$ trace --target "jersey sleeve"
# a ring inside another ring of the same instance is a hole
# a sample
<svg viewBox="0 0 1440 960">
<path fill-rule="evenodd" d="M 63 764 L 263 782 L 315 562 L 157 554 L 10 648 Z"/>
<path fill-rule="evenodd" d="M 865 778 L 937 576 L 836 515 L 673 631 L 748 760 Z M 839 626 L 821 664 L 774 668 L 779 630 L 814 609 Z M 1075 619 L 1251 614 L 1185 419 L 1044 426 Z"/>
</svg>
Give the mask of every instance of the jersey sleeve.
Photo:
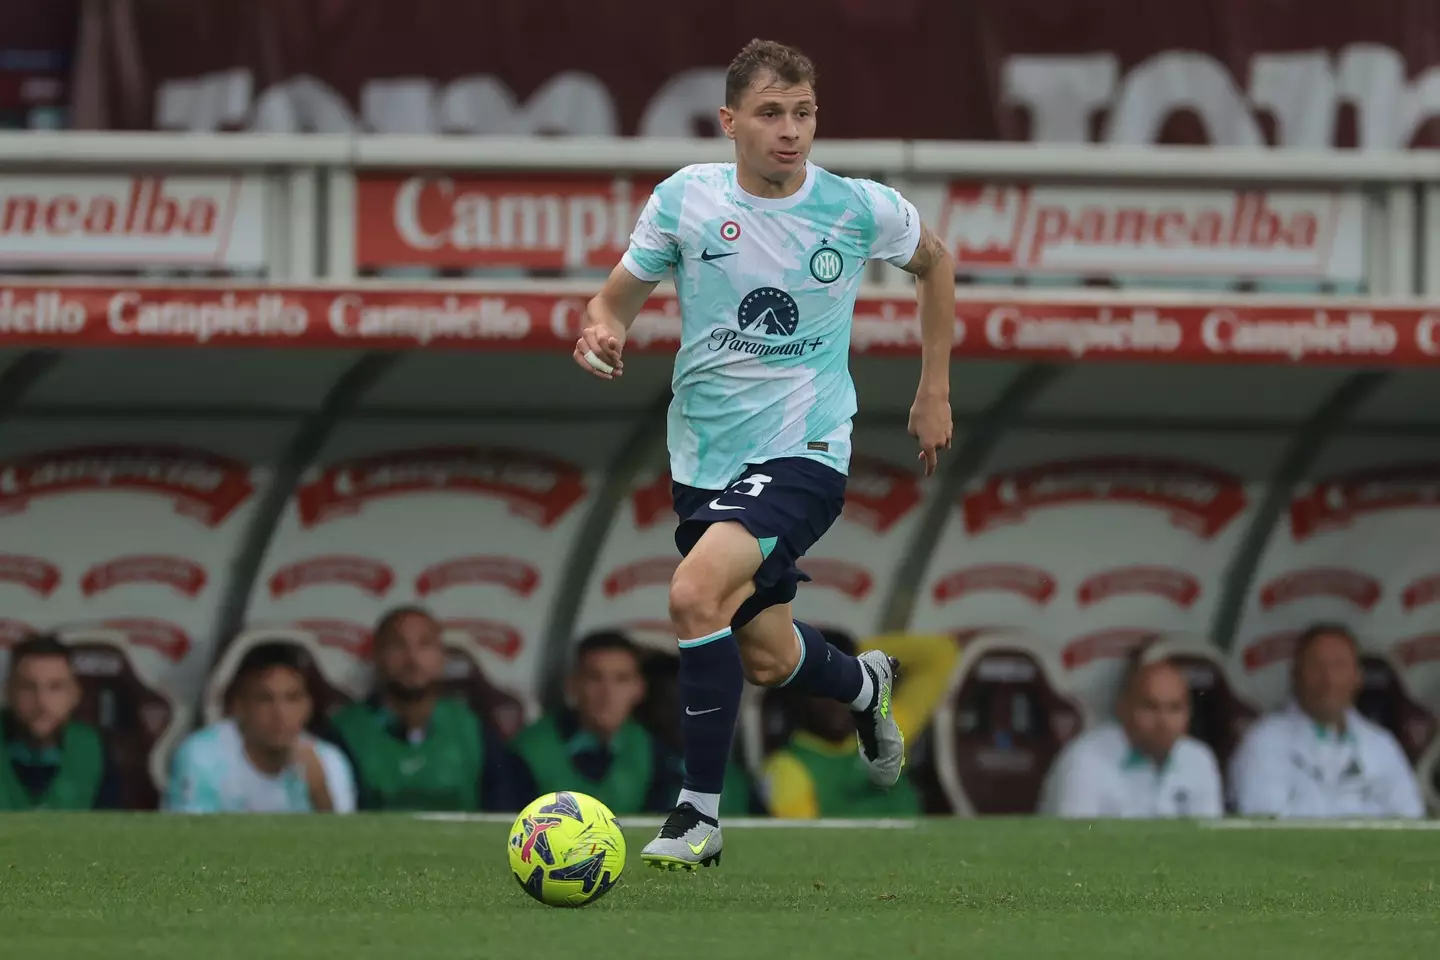
<svg viewBox="0 0 1440 960">
<path fill-rule="evenodd" d="M 861 193 L 871 213 L 872 229 L 869 258 L 882 260 L 898 267 L 903 267 L 912 259 L 918 247 L 921 236 L 921 219 L 915 207 L 897 191 L 888 186 L 867 180 L 859 180 Z"/>
<path fill-rule="evenodd" d="M 325 775 L 326 785 L 331 799 L 333 812 L 339 814 L 355 813 L 357 806 L 357 790 L 352 768 L 344 753 L 327 743 L 317 743 L 321 765 Z"/>
<path fill-rule="evenodd" d="M 206 745 L 192 738 L 186 740 L 177 751 L 173 760 L 163 806 L 166 811 L 182 813 L 218 813 L 222 810 L 219 786 L 217 782 L 215 758 L 207 755 Z"/>
<path fill-rule="evenodd" d="M 680 174 L 676 174 L 657 186 L 646 203 L 630 237 L 629 245 L 621 261 L 626 270 L 642 281 L 658 282 L 677 264 L 680 256 L 679 215 L 684 189 Z"/>
</svg>

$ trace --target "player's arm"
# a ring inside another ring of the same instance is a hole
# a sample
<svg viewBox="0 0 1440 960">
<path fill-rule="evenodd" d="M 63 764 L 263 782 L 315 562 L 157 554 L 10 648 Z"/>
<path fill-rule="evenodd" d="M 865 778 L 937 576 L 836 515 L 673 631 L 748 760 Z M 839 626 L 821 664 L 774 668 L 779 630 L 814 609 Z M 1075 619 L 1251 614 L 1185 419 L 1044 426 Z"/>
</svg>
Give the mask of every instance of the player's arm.
<svg viewBox="0 0 1440 960">
<path fill-rule="evenodd" d="M 601 290 L 587 305 L 586 324 L 574 349 L 574 359 L 581 368 L 602 379 L 612 379 L 623 372 L 621 354 L 629 328 L 659 281 L 645 281 L 633 274 L 623 261 L 613 269 Z M 614 370 L 610 373 L 594 366 L 585 358 L 588 351 Z"/>
<path fill-rule="evenodd" d="M 581 368 L 602 379 L 612 379 L 623 372 L 622 353 L 629 328 L 657 284 L 678 263 L 680 252 L 678 233 L 678 210 L 682 189 L 677 175 L 658 185 L 647 202 L 633 230 L 626 253 L 607 279 L 600 292 L 588 303 L 585 326 L 574 350 L 574 359 Z M 609 371 L 591 363 L 586 353 L 592 353 Z"/>
<path fill-rule="evenodd" d="M 921 220 L 913 205 L 892 188 L 868 181 L 862 181 L 873 219 L 872 259 L 882 259 L 916 276 L 922 340 L 922 367 L 916 398 L 909 415 L 909 432 L 919 440 L 927 477 L 937 468 L 938 450 L 950 447 L 953 431 L 949 395 L 949 366 L 954 334 L 955 312 L 954 261 L 942 242 Z"/>
<path fill-rule="evenodd" d="M 953 428 L 949 396 L 949 367 L 953 342 L 956 303 L 953 259 L 937 236 L 922 223 L 920 240 L 914 255 L 902 269 L 915 276 L 922 338 L 921 372 L 916 397 L 909 415 L 909 432 L 920 441 L 927 476 L 933 474 L 937 464 L 938 450 L 950 448 Z"/>
</svg>

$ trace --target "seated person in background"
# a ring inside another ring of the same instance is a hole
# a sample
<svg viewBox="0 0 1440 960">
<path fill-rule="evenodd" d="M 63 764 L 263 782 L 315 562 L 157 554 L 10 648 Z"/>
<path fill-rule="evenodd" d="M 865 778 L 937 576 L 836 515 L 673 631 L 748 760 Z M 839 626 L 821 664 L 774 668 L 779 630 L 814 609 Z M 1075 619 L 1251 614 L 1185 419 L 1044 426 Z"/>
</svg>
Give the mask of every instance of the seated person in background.
<svg viewBox="0 0 1440 960">
<path fill-rule="evenodd" d="M 492 732 L 463 700 L 441 695 L 446 659 L 440 624 L 423 608 L 404 606 L 384 614 L 373 631 L 377 690 L 368 699 L 344 707 L 329 719 L 336 741 L 352 761 L 359 785 L 359 805 L 362 810 L 413 811 L 514 811 L 530 800 L 517 796 L 516 760 L 496 733 Z"/>
<path fill-rule="evenodd" d="M 72 670 L 69 649 L 55 636 L 41 635 L 26 638 L 12 647 L 6 690 L 8 707 L 0 714 L 0 741 L 5 755 L 0 760 L 0 811 L 40 809 L 57 810 L 109 809 L 119 806 L 118 780 L 98 730 L 88 724 L 71 719 L 81 700 L 81 690 Z"/>
<path fill-rule="evenodd" d="M 646 693 L 638 651 L 624 635 L 614 632 L 599 632 L 585 637 L 578 646 L 573 670 L 567 680 L 567 708 L 534 722 L 511 743 L 531 778 L 529 795 L 534 796 L 568 789 L 592 795 L 618 815 L 642 812 L 669 812 L 681 785 L 682 771 L 677 758 L 632 717 Z"/>
<path fill-rule="evenodd" d="M 242 659 L 227 697 L 232 715 L 188 736 L 176 752 L 163 808 L 174 813 L 221 813 L 354 812 L 355 788 L 350 766 L 343 754 L 334 746 L 305 733 L 313 708 L 303 671 L 304 651 L 288 643 L 267 643 L 252 648 Z"/>
<path fill-rule="evenodd" d="M 854 718 L 846 704 L 810 696 L 801 711 L 801 726 L 786 745 L 773 753 L 766 761 L 764 787 L 769 811 L 776 817 L 787 818 L 911 816 L 922 813 L 919 796 L 905 775 L 888 791 L 872 784 L 856 748 Z M 946 688 L 958 650 L 950 637 L 893 634 L 873 639 L 867 646 L 880 646 L 902 663 L 890 708 L 910 744 L 927 725 Z M 854 640 L 840 631 L 820 630 L 828 643 L 853 656 L 857 651 Z"/>
<path fill-rule="evenodd" d="M 1424 805 L 1415 774 L 1392 734 L 1361 716 L 1353 707 L 1362 683 L 1357 640 L 1343 625 L 1321 624 L 1310 627 L 1298 638 L 1292 664 L 1292 704 L 1255 722 L 1241 742 L 1231 763 L 1231 785 L 1238 814 L 1288 817 L 1424 817 Z"/>
<path fill-rule="evenodd" d="M 1042 791 L 1040 813 L 1070 818 L 1116 818 L 1219 817 L 1223 815 L 1223 790 L 1218 764 L 1210 747 L 1185 734 L 1190 722 L 1190 693 L 1184 677 L 1174 665 L 1164 659 L 1147 661 L 1142 652 L 1133 659 L 1123 683 L 1116 713 L 1118 720 L 1088 731 L 1066 745 L 1050 771 Z"/>
</svg>

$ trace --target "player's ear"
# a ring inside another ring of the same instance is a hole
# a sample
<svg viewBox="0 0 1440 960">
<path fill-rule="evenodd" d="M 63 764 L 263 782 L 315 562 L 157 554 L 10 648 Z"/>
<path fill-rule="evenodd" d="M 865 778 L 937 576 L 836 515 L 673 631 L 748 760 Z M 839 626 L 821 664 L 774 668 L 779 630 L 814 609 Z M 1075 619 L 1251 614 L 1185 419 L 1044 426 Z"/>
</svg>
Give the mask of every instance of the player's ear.
<svg viewBox="0 0 1440 960">
<path fill-rule="evenodd" d="M 734 140 L 735 136 L 734 129 L 734 122 L 735 118 L 734 113 L 728 106 L 721 106 L 718 111 L 718 115 L 721 126 L 724 133 L 728 139 Z"/>
</svg>

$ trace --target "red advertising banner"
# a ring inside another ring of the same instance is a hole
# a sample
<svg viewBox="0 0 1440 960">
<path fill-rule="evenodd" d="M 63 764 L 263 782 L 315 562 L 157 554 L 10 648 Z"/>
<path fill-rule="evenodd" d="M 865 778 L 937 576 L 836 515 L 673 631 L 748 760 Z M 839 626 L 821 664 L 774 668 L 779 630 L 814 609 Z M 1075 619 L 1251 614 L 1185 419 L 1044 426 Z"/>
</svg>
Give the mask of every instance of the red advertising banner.
<svg viewBox="0 0 1440 960">
<path fill-rule="evenodd" d="M 241 284 L 148 285 L 0 283 L 0 346 L 241 346 L 391 349 L 570 349 L 582 328 L 589 291 L 573 286 L 468 289 L 434 284 L 409 288 L 372 284 L 261 287 Z M 1146 294 L 1106 291 L 1016 295 L 962 287 L 955 317 L 955 356 L 973 358 L 1330 364 L 1382 367 L 1440 365 L 1440 306 L 1406 305 L 1390 301 L 1305 300 L 1263 296 Z M 852 351 L 875 354 L 911 354 L 920 348 L 920 328 L 915 301 L 899 295 L 865 295 L 857 301 L 851 339 Z M 631 330 L 627 350 L 664 352 L 677 346 L 681 321 L 674 295 L 658 294 L 650 299 Z"/>
<path fill-rule="evenodd" d="M 581 176 L 509 176 L 492 177 L 414 176 L 359 178 L 356 189 L 356 251 L 361 267 L 407 265 L 451 267 L 506 266 L 540 269 L 608 268 L 625 253 L 630 234 L 659 177 L 640 178 Z"/>
<path fill-rule="evenodd" d="M 761 0 L 729 0 L 720 16 L 702 16 L 667 0 L 630 0 L 622 6 L 579 0 L 413 0 L 402 4 L 355 0 L 191 0 L 185 3 L 109 0 L 105 16 L 87 19 L 78 79 L 77 124 L 85 128 L 353 132 L 423 134 L 716 135 L 725 66 L 756 32 L 801 45 L 818 63 L 822 137 L 1139 143 L 1178 142 L 1313 148 L 1435 146 L 1440 140 L 1440 89 L 1433 71 L 1439 62 L 1440 7 L 1426 0 L 1204 0 L 1183 4 L 1138 4 L 1131 0 L 794 0 L 778 6 Z M 935 95 L 896 96 L 898 88 Z"/>
</svg>

